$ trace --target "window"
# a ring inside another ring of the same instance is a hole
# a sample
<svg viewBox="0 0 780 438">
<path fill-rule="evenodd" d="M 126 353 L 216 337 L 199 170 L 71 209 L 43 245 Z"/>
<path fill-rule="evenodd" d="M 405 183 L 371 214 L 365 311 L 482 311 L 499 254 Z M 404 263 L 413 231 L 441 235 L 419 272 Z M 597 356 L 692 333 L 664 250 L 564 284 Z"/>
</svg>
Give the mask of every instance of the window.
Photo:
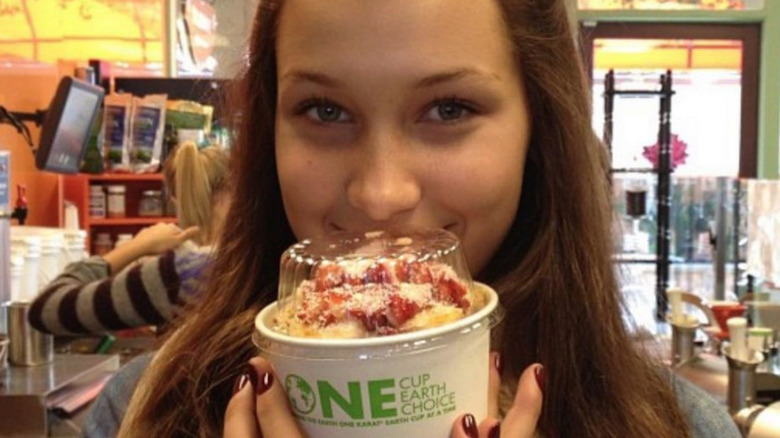
<svg viewBox="0 0 780 438">
<path fill-rule="evenodd" d="M 592 26 L 583 26 L 583 54 L 593 81 L 594 127 L 599 133 L 604 123 L 603 81 L 608 70 L 614 69 L 617 90 L 659 89 L 659 76 L 668 70 L 672 71 L 674 96 L 672 100 L 671 130 L 685 146 L 687 157 L 675 167 L 675 174 L 682 176 L 704 176 L 755 177 L 757 170 L 757 134 L 759 39 L 760 27 L 753 25 L 658 23 L 598 23 Z M 640 167 L 652 165 L 643 155 L 644 147 L 652 147 L 657 141 L 658 117 L 658 99 L 640 99 L 616 98 L 614 110 L 613 152 L 617 167 Z"/>
<path fill-rule="evenodd" d="M 603 106 L 599 97 L 603 95 L 605 75 L 610 68 L 616 71 L 616 88 L 624 90 L 659 89 L 658 78 L 670 68 L 673 73 L 673 88 L 675 92 L 672 105 L 673 164 L 677 176 L 738 176 L 740 168 L 741 96 L 742 87 L 741 82 L 742 43 L 738 40 L 595 39 L 594 46 L 593 95 L 597 99 L 594 106 L 594 127 L 600 136 L 604 121 Z M 658 98 L 619 98 L 614 103 L 613 166 L 620 168 L 636 168 L 651 167 L 656 156 L 652 149 L 658 137 Z"/>
</svg>

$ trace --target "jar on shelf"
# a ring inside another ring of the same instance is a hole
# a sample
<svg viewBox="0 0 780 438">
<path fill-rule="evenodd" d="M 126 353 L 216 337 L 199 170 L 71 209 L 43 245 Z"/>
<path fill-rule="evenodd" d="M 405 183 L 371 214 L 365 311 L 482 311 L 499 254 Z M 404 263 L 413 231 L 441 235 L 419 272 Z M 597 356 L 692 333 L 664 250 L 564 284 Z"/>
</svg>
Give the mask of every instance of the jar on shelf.
<svg viewBox="0 0 780 438">
<path fill-rule="evenodd" d="M 89 213 L 91 218 L 106 218 L 106 195 L 103 186 L 99 185 L 91 185 L 89 193 Z"/>
<path fill-rule="evenodd" d="M 93 255 L 101 256 L 106 254 L 113 248 L 113 244 L 110 233 L 97 233 L 96 238 L 93 243 Z"/>
<path fill-rule="evenodd" d="M 163 207 L 162 192 L 159 190 L 146 190 L 142 192 L 142 196 L 139 203 L 139 207 L 138 216 L 152 216 L 156 217 L 163 216 Z"/>
<path fill-rule="evenodd" d="M 107 216 L 113 218 L 121 218 L 126 216 L 126 187 L 123 185 L 109 185 L 107 188 Z"/>
<path fill-rule="evenodd" d="M 122 233 L 117 235 L 117 239 L 114 245 L 114 248 L 117 248 L 133 239 L 133 235 L 128 233 Z"/>
</svg>

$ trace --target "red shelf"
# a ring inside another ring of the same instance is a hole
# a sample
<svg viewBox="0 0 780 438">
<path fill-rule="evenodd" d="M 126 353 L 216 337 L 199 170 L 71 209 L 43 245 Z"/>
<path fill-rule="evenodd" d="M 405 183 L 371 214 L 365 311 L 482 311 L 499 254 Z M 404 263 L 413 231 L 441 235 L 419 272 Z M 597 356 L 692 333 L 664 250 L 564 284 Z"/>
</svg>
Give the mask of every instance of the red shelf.
<svg viewBox="0 0 780 438">
<path fill-rule="evenodd" d="M 175 223 L 177 219 L 174 217 L 128 217 L 124 218 L 91 218 L 90 222 L 92 226 L 120 226 L 149 225 L 153 225 L 161 222 L 168 223 Z"/>
<path fill-rule="evenodd" d="M 155 217 L 135 216 L 139 209 L 139 202 L 144 190 L 163 190 L 164 180 L 162 173 L 138 174 L 127 174 L 115 173 L 93 174 L 80 173 L 80 174 L 64 176 L 64 198 L 74 203 L 79 208 L 79 221 L 81 225 L 87 232 L 87 247 L 91 249 L 93 235 L 96 231 L 109 233 L 113 237 L 120 233 L 137 233 L 141 228 L 162 222 L 167 223 L 176 223 L 176 217 Z M 126 211 L 127 217 L 119 218 L 94 218 L 89 216 L 89 193 L 90 187 L 95 185 L 106 186 L 115 184 L 126 186 Z"/>
</svg>

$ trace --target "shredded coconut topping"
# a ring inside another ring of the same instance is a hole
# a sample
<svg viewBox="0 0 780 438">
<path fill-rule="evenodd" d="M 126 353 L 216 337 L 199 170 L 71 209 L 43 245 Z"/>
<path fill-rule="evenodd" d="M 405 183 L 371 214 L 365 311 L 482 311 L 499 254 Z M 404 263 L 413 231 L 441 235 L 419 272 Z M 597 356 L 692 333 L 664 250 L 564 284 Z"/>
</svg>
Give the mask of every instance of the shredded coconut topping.
<svg viewBox="0 0 780 438">
<path fill-rule="evenodd" d="M 377 262 L 367 261 L 346 265 L 331 263 L 318 266 L 311 280 L 302 281 L 296 292 L 296 304 L 277 316 L 276 329 L 281 332 L 306 337 L 361 337 L 385 335 L 440 325 L 467 315 L 474 301 L 468 288 L 451 267 L 436 261 L 423 262 L 405 257 Z"/>
</svg>

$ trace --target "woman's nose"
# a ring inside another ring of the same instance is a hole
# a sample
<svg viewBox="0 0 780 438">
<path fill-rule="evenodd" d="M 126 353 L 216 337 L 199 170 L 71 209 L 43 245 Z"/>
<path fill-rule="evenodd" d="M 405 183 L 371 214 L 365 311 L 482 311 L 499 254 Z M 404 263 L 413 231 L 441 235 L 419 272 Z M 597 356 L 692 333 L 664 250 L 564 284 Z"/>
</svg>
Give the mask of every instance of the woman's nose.
<svg viewBox="0 0 780 438">
<path fill-rule="evenodd" d="M 422 191 L 419 182 L 414 173 L 409 156 L 402 151 L 385 151 L 372 151 L 361 155 L 357 165 L 359 169 L 348 183 L 347 192 L 348 199 L 351 206 L 363 212 L 371 221 L 389 221 L 398 215 L 413 210 L 420 202 Z"/>
</svg>

